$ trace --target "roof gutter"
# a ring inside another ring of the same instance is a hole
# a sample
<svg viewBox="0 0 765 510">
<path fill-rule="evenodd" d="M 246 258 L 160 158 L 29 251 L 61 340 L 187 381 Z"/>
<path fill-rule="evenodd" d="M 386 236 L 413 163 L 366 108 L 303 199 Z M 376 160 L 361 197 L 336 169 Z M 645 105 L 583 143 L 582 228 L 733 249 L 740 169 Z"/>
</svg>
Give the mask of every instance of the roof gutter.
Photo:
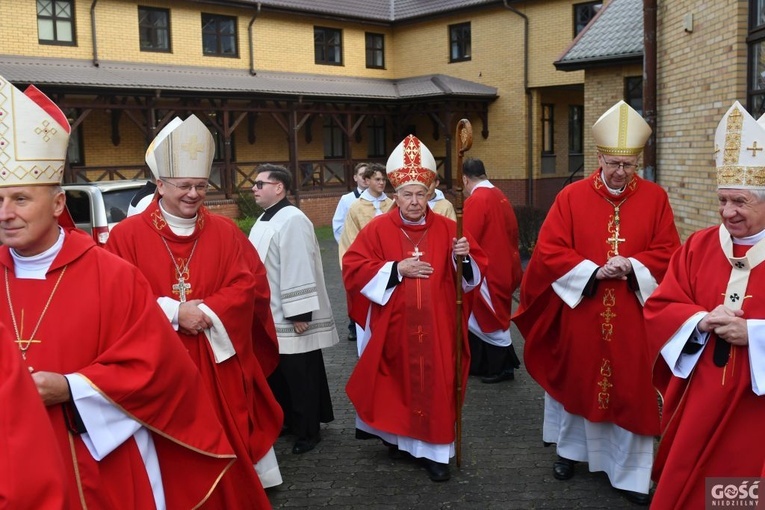
<svg viewBox="0 0 765 510">
<path fill-rule="evenodd" d="M 248 26 L 249 57 L 250 75 L 255 76 L 257 75 L 254 65 L 254 44 L 253 27 L 254 23 L 259 15 L 261 11 L 261 2 L 256 3 L 256 12 L 252 17 Z"/>
<path fill-rule="evenodd" d="M 523 55 L 524 63 L 524 90 L 526 97 L 526 117 L 527 121 L 526 134 L 527 146 L 526 150 L 527 182 L 527 205 L 531 207 L 534 202 L 533 158 L 532 154 L 533 148 L 533 141 L 532 136 L 533 130 L 532 107 L 532 98 L 529 86 L 529 17 L 508 4 L 508 0 L 503 0 L 505 8 L 522 18 L 524 23 L 524 51 Z"/>
<path fill-rule="evenodd" d="M 656 39 L 657 27 L 657 0 L 644 0 L 643 4 L 644 40 L 643 83 L 643 114 L 652 131 L 644 150 L 643 160 L 644 166 L 643 176 L 650 181 L 657 182 L 657 149 L 656 145 L 657 125 L 657 43 Z"/>
<path fill-rule="evenodd" d="M 91 22 L 91 30 L 93 50 L 93 57 L 92 62 L 95 67 L 99 67 L 98 50 L 96 29 L 95 10 L 96 5 L 98 2 L 98 0 L 93 0 L 90 8 Z"/>
</svg>

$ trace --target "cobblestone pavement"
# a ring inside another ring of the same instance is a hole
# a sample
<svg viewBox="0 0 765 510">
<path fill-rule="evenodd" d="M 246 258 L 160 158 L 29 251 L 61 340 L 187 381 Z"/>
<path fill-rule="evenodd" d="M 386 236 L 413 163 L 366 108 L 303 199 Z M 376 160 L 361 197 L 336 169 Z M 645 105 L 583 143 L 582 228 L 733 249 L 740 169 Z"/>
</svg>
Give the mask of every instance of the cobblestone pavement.
<svg viewBox="0 0 765 510">
<path fill-rule="evenodd" d="M 469 377 L 463 416 L 463 446 L 461 468 L 456 468 L 454 458 L 451 463 L 452 480 L 442 483 L 431 482 L 423 469 L 413 460 L 389 460 L 386 448 L 377 440 L 355 440 L 354 409 L 343 390 L 357 358 L 355 342 L 346 341 L 347 323 L 345 297 L 337 261 L 337 247 L 332 239 L 321 242 L 325 276 L 341 340 L 339 344 L 323 351 L 334 407 L 335 421 L 322 427 L 322 440 L 313 451 L 300 455 L 290 453 L 294 437 L 286 436 L 279 439 L 275 447 L 284 481 L 283 485 L 267 490 L 273 508 L 392 509 L 456 509 L 479 510 L 504 509 L 635 508 L 612 489 L 604 473 L 588 473 L 586 464 L 577 464 L 575 477 L 567 481 L 556 481 L 552 475 L 552 464 L 556 458 L 554 447 L 544 448 L 541 437 L 543 405 L 543 392 L 522 368 L 516 371 L 516 380 L 483 385 L 477 377 Z M 523 339 L 514 328 L 513 337 L 519 357 L 522 352 Z"/>
</svg>

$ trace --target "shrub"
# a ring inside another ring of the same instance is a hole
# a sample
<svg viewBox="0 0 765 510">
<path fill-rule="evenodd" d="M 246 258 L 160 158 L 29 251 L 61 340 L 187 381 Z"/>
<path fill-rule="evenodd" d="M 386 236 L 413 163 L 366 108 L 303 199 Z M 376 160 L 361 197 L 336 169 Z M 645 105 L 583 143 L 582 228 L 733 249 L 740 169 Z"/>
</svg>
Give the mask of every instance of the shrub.
<svg viewBox="0 0 765 510">
<path fill-rule="evenodd" d="M 546 214 L 544 211 L 530 206 L 519 206 L 515 208 L 515 212 L 518 223 L 519 233 L 519 249 L 521 258 L 528 259 L 531 255 L 535 246 L 540 228 L 545 218 Z"/>
</svg>

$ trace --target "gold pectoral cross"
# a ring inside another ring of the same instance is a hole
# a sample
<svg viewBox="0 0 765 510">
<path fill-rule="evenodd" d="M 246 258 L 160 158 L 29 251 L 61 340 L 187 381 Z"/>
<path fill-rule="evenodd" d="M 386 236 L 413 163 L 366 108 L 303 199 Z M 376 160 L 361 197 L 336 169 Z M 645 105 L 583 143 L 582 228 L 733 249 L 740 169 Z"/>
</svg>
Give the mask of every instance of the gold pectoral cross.
<svg viewBox="0 0 765 510">
<path fill-rule="evenodd" d="M 613 255 L 619 255 L 619 244 L 626 241 L 626 239 L 619 237 L 620 233 L 619 232 L 619 227 L 617 226 L 611 238 L 606 239 L 606 242 L 611 245 L 611 250 L 613 253 Z"/>
<path fill-rule="evenodd" d="M 20 339 L 13 341 L 18 344 L 23 359 L 26 360 L 26 352 L 29 348 L 31 344 L 35 343 L 39 344 L 42 340 L 38 340 L 30 338 L 31 339 Z"/>
<path fill-rule="evenodd" d="M 415 250 L 412 252 L 410 252 L 410 255 L 414 256 L 419 261 L 421 256 L 424 256 L 425 253 L 418 250 L 420 249 L 416 246 L 415 245 Z"/>
<path fill-rule="evenodd" d="M 191 291 L 191 284 L 186 282 L 184 277 L 180 276 L 178 279 L 178 283 L 172 285 L 172 289 L 173 293 L 179 295 L 179 301 L 182 303 L 186 302 L 186 297 L 187 291 Z"/>
</svg>

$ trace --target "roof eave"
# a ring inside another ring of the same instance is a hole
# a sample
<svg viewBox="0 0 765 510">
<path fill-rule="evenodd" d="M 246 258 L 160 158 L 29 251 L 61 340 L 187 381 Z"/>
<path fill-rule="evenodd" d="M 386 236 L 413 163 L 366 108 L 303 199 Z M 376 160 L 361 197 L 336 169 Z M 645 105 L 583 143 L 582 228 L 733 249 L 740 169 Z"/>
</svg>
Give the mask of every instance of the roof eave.
<svg viewBox="0 0 765 510">
<path fill-rule="evenodd" d="M 627 65 L 642 64 L 643 60 L 643 52 L 625 55 L 620 55 L 605 57 L 596 57 L 566 61 L 557 61 L 553 63 L 557 70 L 566 72 L 591 69 L 592 68 L 611 67 L 619 65 Z"/>
</svg>

